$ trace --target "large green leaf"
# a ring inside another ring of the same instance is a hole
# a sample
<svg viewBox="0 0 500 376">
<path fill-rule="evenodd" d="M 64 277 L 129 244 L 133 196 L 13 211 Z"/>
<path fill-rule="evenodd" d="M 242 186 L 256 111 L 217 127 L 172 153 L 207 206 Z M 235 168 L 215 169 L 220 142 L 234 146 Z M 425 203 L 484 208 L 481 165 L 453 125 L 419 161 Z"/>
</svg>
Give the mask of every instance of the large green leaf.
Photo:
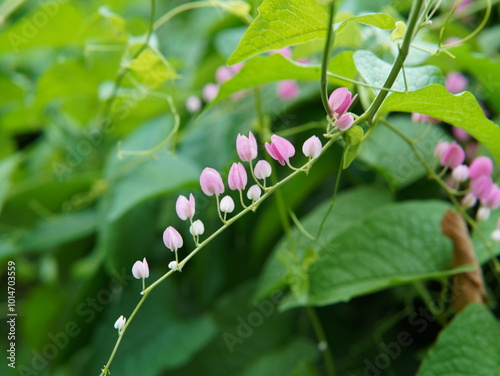
<svg viewBox="0 0 500 376">
<path fill-rule="evenodd" d="M 269 298 L 259 302 L 251 302 L 255 284 L 251 282 L 245 282 L 229 291 L 219 299 L 211 310 L 211 315 L 216 325 L 217 336 L 184 367 L 173 371 L 169 375 L 176 376 L 198 376 L 203 369 L 203 376 L 219 376 L 222 369 L 224 374 L 241 376 L 254 375 L 290 375 L 295 368 L 301 363 L 311 361 L 317 357 L 317 353 L 309 341 L 299 337 L 294 339 L 291 332 L 295 314 L 291 312 L 278 312 L 277 308 L 282 294 L 278 293 Z"/>
<path fill-rule="evenodd" d="M 233 53 L 228 60 L 228 64 L 235 64 L 257 54 L 274 49 L 279 49 L 287 46 L 306 42 L 314 39 L 323 38 L 328 24 L 328 17 L 322 6 L 315 0 L 264 0 L 260 7 L 258 8 L 259 14 L 251 24 Z"/>
<path fill-rule="evenodd" d="M 97 216 L 95 210 L 87 210 L 79 212 L 56 215 L 39 221 L 31 231 L 27 232 L 18 243 L 19 251 L 29 251 L 50 249 L 73 240 L 82 238 L 94 232 L 97 225 Z"/>
<path fill-rule="evenodd" d="M 500 376 L 500 353 L 499 349 L 500 337 L 500 324 L 491 313 L 487 307 L 483 305 L 473 304 L 468 307 L 453 320 L 450 325 L 443 330 L 436 343 L 429 352 L 423 362 L 417 376 Z"/>
<path fill-rule="evenodd" d="M 80 42 L 80 35 L 76 30 L 83 22 L 83 15 L 72 3 L 58 2 L 39 2 L 40 6 L 36 8 L 31 12 L 20 18 L 11 26 L 2 32 L 0 36 L 0 52 L 12 52 L 17 53 L 23 50 L 42 47 L 50 47 L 55 48 L 70 44 L 76 44 Z"/>
<path fill-rule="evenodd" d="M 500 127 L 485 117 L 483 110 L 478 103 L 475 97 L 469 92 L 465 92 L 460 95 L 456 95 L 450 94 L 442 85 L 431 85 L 415 92 L 405 93 L 394 93 L 387 98 L 381 108 L 382 113 L 398 111 L 403 112 L 416 112 L 428 115 L 446 122 L 450 124 L 463 129 L 469 133 L 488 148 L 498 163 L 500 163 Z"/>
<path fill-rule="evenodd" d="M 279 243 L 270 257 L 262 272 L 259 283 L 258 297 L 261 298 L 268 295 L 276 290 L 287 286 L 288 277 L 293 276 L 291 288 L 298 292 L 307 283 L 307 271 L 302 262 L 307 256 L 306 249 L 314 244 L 295 229 L 293 233 L 298 245 L 295 249 L 291 249 L 287 239 L 283 238 Z M 361 221 L 363 217 L 380 207 L 389 203 L 391 199 L 388 191 L 377 187 L 361 187 L 338 194 L 333 211 L 327 216 L 321 238 L 322 241 L 338 234 L 356 222 Z M 330 199 L 319 206 L 301 221 L 305 229 L 312 234 L 316 234 L 319 226 L 330 205 Z"/>
<path fill-rule="evenodd" d="M 280 375 L 285 376 L 290 375 L 296 375 L 295 371 L 307 361 L 312 361 L 317 357 L 318 352 L 314 345 L 308 341 L 301 339 L 295 339 L 284 346 L 261 357 L 248 367 L 242 374 L 242 376 L 253 376 L 257 375 L 262 376 L 271 376 Z"/>
<path fill-rule="evenodd" d="M 341 233 L 320 243 L 315 264 L 308 268 L 309 289 L 305 301 L 303 296 L 290 296 L 282 305 L 287 308 L 299 305 L 325 305 L 348 300 L 355 297 L 413 281 L 436 278 L 443 278 L 470 268 L 451 269 L 451 245 L 440 229 L 440 222 L 445 211 L 450 205 L 441 201 L 409 201 L 385 206 L 365 217 L 359 222 L 354 223 Z"/>
<path fill-rule="evenodd" d="M 305 66 L 290 60 L 279 54 L 275 54 L 268 56 L 257 56 L 249 60 L 235 76 L 221 85 L 217 98 L 210 104 L 213 104 L 241 90 L 276 81 L 291 79 L 294 80 L 311 81 L 315 81 L 319 80 L 321 72 L 320 66 Z M 330 71 L 338 75 L 351 79 L 355 78 L 356 72 L 352 59 L 352 51 L 344 51 L 333 58 L 330 64 Z M 340 85 L 346 86 L 346 81 L 334 78 L 330 78 L 330 82 Z M 347 83 L 347 87 L 351 84 Z"/>
<path fill-rule="evenodd" d="M 403 187 L 414 182 L 425 175 L 426 171 L 424 167 L 416 157 L 413 151 L 407 143 L 398 135 L 382 124 L 380 124 L 372 134 L 361 146 L 358 155 L 359 159 L 372 167 L 382 174 L 393 188 L 398 188 Z M 436 164 L 436 159 L 433 154 L 434 149 L 437 142 L 451 139 L 451 137 L 438 126 L 434 126 L 429 129 L 429 125 L 421 125 L 413 123 L 409 116 L 396 115 L 388 118 L 388 121 L 402 133 L 409 138 L 418 141 L 414 144 L 428 165 L 432 166 Z M 386 147 L 390 144 L 390 148 Z"/>
<path fill-rule="evenodd" d="M 148 48 L 142 52 L 139 56 L 130 62 L 129 69 L 142 84 L 154 89 L 167 80 L 177 77 L 175 72 L 168 64 L 165 58 L 159 51 Z"/>
<path fill-rule="evenodd" d="M 377 57 L 373 52 L 366 50 L 359 50 L 354 53 L 353 58 L 359 73 L 368 84 L 378 87 L 383 87 L 386 80 L 392 68 L 392 65 Z M 406 90 L 405 77 L 409 92 L 414 91 L 431 84 L 439 83 L 443 83 L 443 77 L 439 68 L 431 65 L 417 67 L 408 67 L 402 72 L 398 76 L 391 89 L 403 91 Z M 375 94 L 380 91 L 376 89 L 372 89 Z"/>
<path fill-rule="evenodd" d="M 472 53 L 468 47 L 465 45 L 458 48 L 453 49 L 452 52 L 457 58 L 457 62 L 467 71 L 474 75 L 482 85 L 484 91 L 484 95 L 487 101 L 498 111 L 500 111 L 500 59 L 492 59 L 491 57 L 477 53 Z M 498 35 L 494 37 L 498 40 Z"/>
</svg>

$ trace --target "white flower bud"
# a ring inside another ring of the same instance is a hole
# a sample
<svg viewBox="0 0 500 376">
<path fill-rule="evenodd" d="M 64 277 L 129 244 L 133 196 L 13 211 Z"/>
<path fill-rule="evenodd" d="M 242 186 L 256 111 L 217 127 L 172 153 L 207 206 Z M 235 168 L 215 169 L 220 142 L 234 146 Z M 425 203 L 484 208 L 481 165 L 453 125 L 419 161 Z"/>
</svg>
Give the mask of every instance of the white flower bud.
<svg viewBox="0 0 500 376">
<path fill-rule="evenodd" d="M 204 225 L 202 221 L 201 220 L 197 220 L 193 222 L 189 229 L 190 233 L 194 236 L 199 236 L 203 234 L 205 229 L 204 230 Z"/>
<path fill-rule="evenodd" d="M 226 213 L 230 213 L 234 211 L 235 207 L 235 205 L 233 200 L 230 196 L 227 196 L 223 197 L 220 203 L 220 208 L 221 212 Z"/>
<path fill-rule="evenodd" d="M 500 242 L 500 229 L 495 229 L 492 233 L 491 235 L 492 239 L 496 242 Z"/>
<path fill-rule="evenodd" d="M 132 271 L 133 276 L 137 279 L 146 278 L 150 277 L 149 276 L 149 269 L 148 264 L 145 258 L 144 258 L 142 262 L 140 261 L 136 261 L 133 266 Z"/>
<path fill-rule="evenodd" d="M 260 187 L 256 184 L 254 184 L 248 189 L 247 194 L 248 199 L 252 200 L 253 201 L 258 201 L 261 196 L 261 191 Z"/>
<path fill-rule="evenodd" d="M 473 207 L 476 204 L 477 200 L 477 199 L 473 193 L 468 193 L 462 200 L 462 206 L 466 209 Z"/>
<path fill-rule="evenodd" d="M 176 261 L 171 261 L 168 265 L 168 267 L 172 270 L 176 270 L 178 269 L 178 265 Z"/>
<path fill-rule="evenodd" d="M 122 331 L 126 323 L 126 319 L 122 314 L 116 321 L 114 325 L 114 328 L 118 330 L 120 332 Z"/>
<path fill-rule="evenodd" d="M 476 215 L 476 219 L 479 221 L 485 221 L 489 219 L 491 211 L 488 208 L 484 207 L 480 207 L 477 212 Z"/>
</svg>

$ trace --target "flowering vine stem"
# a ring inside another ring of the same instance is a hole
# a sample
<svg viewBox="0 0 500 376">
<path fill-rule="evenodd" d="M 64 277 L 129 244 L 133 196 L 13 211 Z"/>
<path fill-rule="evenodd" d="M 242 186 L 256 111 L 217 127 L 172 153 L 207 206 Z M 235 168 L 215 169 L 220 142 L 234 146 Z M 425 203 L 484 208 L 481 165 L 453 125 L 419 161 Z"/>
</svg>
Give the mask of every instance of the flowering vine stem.
<svg viewBox="0 0 500 376">
<path fill-rule="evenodd" d="M 279 188 L 300 173 L 310 169 L 317 159 L 311 159 L 301 167 L 302 169 L 293 172 L 272 186 L 267 188 L 261 198 L 253 203 L 230 219 L 226 220 L 222 226 L 205 240 L 203 241 L 180 262 L 178 264 L 177 271 L 181 271 L 188 261 L 220 234 L 240 218 L 244 216 L 248 212 L 252 211 L 260 205 L 264 200 L 275 192 Z M 128 327 L 133 320 L 140 307 L 144 302 L 149 294 L 152 290 L 175 272 L 176 270 L 170 270 L 154 282 L 143 291 L 143 296 L 128 319 L 123 329 L 120 331 L 119 336 L 111 355 L 106 364 L 99 375 L 104 376 L 110 373 L 109 368 L 115 356 L 117 350 Z M 323 154 L 336 140 L 331 139 L 323 146 L 321 154 Z"/>
<path fill-rule="evenodd" d="M 169 271 L 155 281 L 142 292 L 142 297 L 128 319 L 123 328 L 119 332 L 118 339 L 106 364 L 102 369 L 100 375 L 105 376 L 110 373 L 110 367 L 126 331 L 150 293 L 157 286 L 170 276 L 176 271 L 181 271 L 188 261 L 220 234 L 235 222 L 249 212 L 254 210 L 265 200 L 274 193 L 279 192 L 279 188 L 299 174 L 303 172 L 308 172 L 318 159 L 310 159 L 298 170 L 292 172 L 281 180 L 275 183 L 271 187 L 266 187 L 263 194 L 260 198 L 231 218 L 225 221 L 221 227 L 203 241 L 198 244 L 195 249 L 188 254 L 181 262 L 177 264 L 177 268 Z M 413 4 L 406 33 L 398 57 L 394 63 L 389 76 L 384 85 L 385 90 L 381 91 L 367 111 L 354 121 L 353 125 L 367 120 L 371 122 L 386 97 L 402 67 L 408 52 L 408 48 L 412 39 L 422 4 L 424 0 L 416 0 Z M 329 139 L 321 150 L 320 156 L 324 154 L 336 141 L 342 133 L 329 136 Z M 322 70 L 326 71 L 329 59 L 324 57 L 323 62 Z M 327 369 L 330 369 L 330 360 L 325 358 Z M 330 352 L 324 351 L 324 356 L 332 358 Z M 261 132 L 270 131 L 261 128 Z M 334 10 L 331 10 L 331 17 L 333 17 Z M 206 3 L 214 4 L 215 2 L 207 1 Z M 162 16 L 163 24 L 166 20 Z M 156 28 L 160 25 L 157 21 Z M 328 34 L 334 31 L 332 28 Z M 333 361 L 331 364 L 333 370 Z M 332 371 L 328 372 L 333 375 Z M 122 74 L 125 75 L 126 71 Z"/>
</svg>

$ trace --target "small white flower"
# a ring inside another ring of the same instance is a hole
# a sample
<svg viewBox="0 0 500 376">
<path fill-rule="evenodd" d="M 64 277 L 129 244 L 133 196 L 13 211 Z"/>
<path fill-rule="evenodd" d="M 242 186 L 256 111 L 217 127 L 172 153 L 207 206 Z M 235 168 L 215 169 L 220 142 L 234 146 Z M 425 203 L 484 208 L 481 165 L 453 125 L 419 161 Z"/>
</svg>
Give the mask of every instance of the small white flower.
<svg viewBox="0 0 500 376">
<path fill-rule="evenodd" d="M 469 177 L 469 167 L 463 164 L 454 168 L 452 172 L 452 177 L 454 181 L 458 182 L 462 182 L 466 181 Z"/>
<path fill-rule="evenodd" d="M 220 208 L 221 212 L 225 213 L 229 213 L 233 212 L 235 208 L 235 204 L 233 200 L 230 196 L 227 196 L 223 197 L 220 203 Z"/>
<path fill-rule="evenodd" d="M 190 233 L 194 236 L 199 236 L 203 234 L 205 229 L 204 226 L 203 222 L 201 220 L 197 220 L 193 222 L 189 229 Z"/>
<path fill-rule="evenodd" d="M 495 229 L 492 233 L 491 235 L 492 239 L 496 242 L 500 242 L 500 229 Z"/>
<path fill-rule="evenodd" d="M 132 271 L 133 276 L 137 279 L 146 278 L 150 277 L 149 276 L 149 269 L 148 264 L 145 258 L 144 258 L 142 262 L 140 261 L 136 261 L 133 266 Z"/>
<path fill-rule="evenodd" d="M 126 323 L 126 319 L 122 314 L 116 321 L 114 325 L 114 328 L 118 330 L 120 332 L 122 331 Z"/>
<path fill-rule="evenodd" d="M 168 267 L 172 270 L 178 270 L 178 265 L 176 261 L 171 261 L 168 265 Z"/>
<path fill-rule="evenodd" d="M 468 193 L 462 200 L 462 206 L 466 209 L 473 207 L 476 204 L 477 200 L 477 199 L 473 193 Z"/>
<path fill-rule="evenodd" d="M 490 209 L 484 207 L 480 207 L 477 212 L 476 215 L 476 219 L 479 221 L 485 221 L 489 219 L 491 211 L 490 210 Z"/>
<path fill-rule="evenodd" d="M 258 201 L 261 196 L 261 191 L 260 187 L 256 184 L 254 184 L 248 189 L 247 194 L 248 199 L 252 200 L 253 201 Z"/>
</svg>

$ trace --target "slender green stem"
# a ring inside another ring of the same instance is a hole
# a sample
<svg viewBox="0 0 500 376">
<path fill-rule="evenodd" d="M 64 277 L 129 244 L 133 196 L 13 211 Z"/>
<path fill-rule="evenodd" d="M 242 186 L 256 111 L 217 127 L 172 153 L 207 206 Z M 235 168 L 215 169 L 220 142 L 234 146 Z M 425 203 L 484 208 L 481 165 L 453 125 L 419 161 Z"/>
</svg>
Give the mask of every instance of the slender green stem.
<svg viewBox="0 0 500 376">
<path fill-rule="evenodd" d="M 435 305 L 431 295 L 425 286 L 422 281 L 413 282 L 413 285 L 424 302 L 432 315 L 436 317 L 437 320 L 441 326 L 445 326 L 447 324 L 440 315 L 442 313 L 439 308 Z"/>
<path fill-rule="evenodd" d="M 413 0 L 406 32 L 397 57 L 393 65 L 389 75 L 382 87 L 390 89 L 396 80 L 409 52 L 409 48 L 415 32 L 421 8 L 422 8 L 423 0 Z M 388 94 L 388 91 L 380 91 L 366 112 L 360 118 L 372 122 L 374 117 Z"/>
<path fill-rule="evenodd" d="M 335 32 L 333 23 L 335 14 L 335 1 L 333 0 L 330 5 L 330 11 L 329 18 L 328 27 L 325 45 L 323 55 L 321 70 L 320 90 L 322 102 L 325 110 L 328 115 L 332 114 L 330 108 L 328 101 L 328 67 L 333 46 L 335 38 Z"/>
<path fill-rule="evenodd" d="M 199 8 L 214 7 L 218 7 L 218 1 L 210 0 L 206 1 L 196 1 L 183 4 L 171 10 L 158 19 L 154 24 L 154 30 L 156 30 L 164 24 L 177 15 L 186 11 L 195 9 Z"/>
<path fill-rule="evenodd" d="M 122 340 L 125 332 L 130 324 L 145 301 L 148 295 L 150 290 L 144 290 L 144 294 L 139 302 L 128 319 L 123 329 L 119 334 L 118 339 L 108 360 L 106 364 L 101 371 L 100 376 L 107 376 L 110 372 L 109 368 L 114 358 Z"/>
<path fill-rule="evenodd" d="M 323 356 L 328 376 L 335 376 L 336 374 L 333 359 L 324 330 L 318 317 L 314 307 L 307 306 L 306 309 L 310 320 L 319 343 L 323 346 L 327 346 L 321 351 Z"/>
<path fill-rule="evenodd" d="M 343 162 L 345 153 L 345 149 L 340 160 L 339 167 L 337 172 L 337 176 L 331 202 L 325 214 L 322 219 L 318 229 L 318 231 L 316 235 L 316 240 L 319 240 L 320 237 L 324 227 L 324 225 L 329 215 L 335 204 L 338 191 L 340 184 L 341 176 L 343 169 Z"/>
<path fill-rule="evenodd" d="M 356 84 L 357 85 L 374 89 L 378 90 L 382 90 L 390 92 L 401 93 L 405 93 L 405 91 L 398 90 L 385 87 L 375 86 L 377 85 L 371 85 L 364 82 L 348 78 L 331 72 L 327 72 L 327 76 L 335 78 L 344 81 Z M 429 53 L 431 52 L 427 51 L 425 51 Z"/>
</svg>

